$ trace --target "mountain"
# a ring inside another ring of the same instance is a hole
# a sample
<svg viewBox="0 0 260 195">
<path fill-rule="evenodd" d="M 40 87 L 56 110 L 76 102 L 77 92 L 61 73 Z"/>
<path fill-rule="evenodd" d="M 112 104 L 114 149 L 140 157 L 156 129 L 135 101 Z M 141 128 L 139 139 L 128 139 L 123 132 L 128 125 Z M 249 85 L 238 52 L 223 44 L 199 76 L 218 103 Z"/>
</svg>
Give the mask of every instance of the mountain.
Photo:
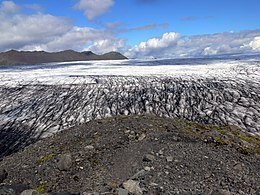
<svg viewBox="0 0 260 195">
<path fill-rule="evenodd" d="M 21 51 L 11 50 L 9 51 L 0 53 L 0 65 L 15 65 L 34 64 L 38 64 L 54 62 L 77 61 L 99 60 L 118 60 L 127 59 L 126 57 L 121 54 L 117 52 L 111 52 L 101 55 L 94 54 L 94 53 L 90 51 L 78 52 L 72 50 L 68 50 L 57 52 L 34 51 Z"/>
</svg>

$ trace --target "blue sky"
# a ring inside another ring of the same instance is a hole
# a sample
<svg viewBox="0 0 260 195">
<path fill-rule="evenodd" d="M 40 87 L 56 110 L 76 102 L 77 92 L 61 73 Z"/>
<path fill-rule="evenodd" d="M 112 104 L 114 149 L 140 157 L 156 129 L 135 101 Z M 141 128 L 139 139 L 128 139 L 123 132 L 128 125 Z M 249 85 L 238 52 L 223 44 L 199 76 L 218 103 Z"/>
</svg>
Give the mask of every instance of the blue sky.
<svg viewBox="0 0 260 195">
<path fill-rule="evenodd" d="M 260 14 L 259 10 L 260 4 L 260 0 L 220 0 L 216 1 L 206 0 L 106 0 L 39 0 L 37 1 L 29 0 L 0 1 L 0 17 L 1 21 L 6 21 L 0 27 L 1 32 L 4 34 L 0 35 L 0 50 L 4 51 L 9 49 L 28 50 L 44 50 L 53 51 L 65 49 L 84 50 L 92 50 L 98 53 L 106 52 L 110 50 L 119 51 L 131 57 L 149 56 L 160 57 L 175 57 L 208 55 L 212 55 L 230 53 L 248 53 L 260 51 Z"/>
</svg>

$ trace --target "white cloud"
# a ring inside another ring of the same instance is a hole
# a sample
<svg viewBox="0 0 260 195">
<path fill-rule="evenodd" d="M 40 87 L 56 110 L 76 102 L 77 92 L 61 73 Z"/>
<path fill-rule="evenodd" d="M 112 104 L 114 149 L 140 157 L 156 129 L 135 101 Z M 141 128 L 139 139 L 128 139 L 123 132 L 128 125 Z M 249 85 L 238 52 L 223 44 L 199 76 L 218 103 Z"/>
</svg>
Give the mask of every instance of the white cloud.
<svg viewBox="0 0 260 195">
<path fill-rule="evenodd" d="M 66 18 L 53 16 L 48 14 L 41 14 L 41 13 L 29 15 L 24 15 L 19 13 L 19 9 L 17 9 L 17 5 L 10 1 L 9 3 L 4 2 L 0 3 L 0 10 L 1 8 L 0 17 L 0 51 L 4 51 L 12 49 L 23 50 L 37 50 L 56 51 L 70 49 L 81 51 L 89 45 L 102 40 L 106 40 L 111 42 L 111 43 L 115 42 L 120 41 L 115 38 L 112 33 L 104 31 L 86 27 L 77 27 L 72 24 L 70 20 Z M 114 45 L 113 48 L 117 48 Z"/>
<path fill-rule="evenodd" d="M 113 5 L 114 4 L 114 0 L 80 0 L 75 6 L 75 8 L 80 10 L 84 11 L 85 16 L 90 20 L 92 20 L 97 17 L 103 14 L 109 10 Z"/>
<path fill-rule="evenodd" d="M 242 53 L 248 53 L 258 51 L 260 51 L 260 30 L 255 30 L 251 31 L 231 32 L 225 33 L 221 33 L 183 37 L 178 33 L 172 32 L 163 34 L 160 38 L 153 38 L 141 43 L 134 47 L 129 49 L 125 54 L 130 57 L 169 57 L 195 57 L 202 56 L 223 54 Z"/>
<path fill-rule="evenodd" d="M 43 44 L 26 45 L 26 46 L 21 49 L 24 50 L 38 50 L 57 51 L 71 49 L 78 51 L 82 51 L 87 45 L 92 44 L 92 43 L 101 39 L 107 38 L 109 41 L 109 39 L 113 39 L 110 34 L 108 34 L 105 32 L 90 28 L 86 28 L 74 27 L 68 31 L 59 36 L 57 36 L 53 39 Z"/>
<path fill-rule="evenodd" d="M 89 50 L 94 52 L 95 53 L 101 54 L 102 53 L 106 53 L 112 51 L 119 51 L 121 49 L 125 47 L 125 41 L 121 39 L 105 39 L 94 42 L 91 46 L 90 46 L 84 50 Z"/>
<path fill-rule="evenodd" d="M 5 14 L 10 14 L 17 13 L 20 9 L 20 7 L 18 5 L 11 1 L 3 1 L 0 6 L 0 13 Z"/>
<path fill-rule="evenodd" d="M 158 49 L 162 48 L 167 47 L 173 43 L 175 43 L 178 38 L 179 38 L 179 34 L 174 32 L 169 32 L 171 33 L 167 33 L 163 34 L 161 38 L 154 38 L 150 39 L 146 42 L 142 42 L 139 44 L 139 48 L 142 50 L 151 49 Z"/>
<path fill-rule="evenodd" d="M 159 54 L 162 53 L 164 49 L 168 48 L 175 47 L 178 40 L 181 34 L 173 32 L 169 32 L 162 35 L 161 37 L 149 39 L 149 40 L 145 42 L 141 42 L 139 45 L 134 47 L 130 49 L 129 50 L 126 54 L 127 55 L 131 57 L 152 56 L 156 57 L 158 53 Z M 166 55 L 168 51 L 164 51 L 164 55 Z"/>
<path fill-rule="evenodd" d="M 259 37 L 255 37 L 254 40 L 249 43 L 249 46 L 255 51 L 260 51 L 260 35 Z"/>
<path fill-rule="evenodd" d="M 47 15 L 39 14 L 27 16 L 28 15 L 22 15 L 16 14 L 14 15 L 4 16 L 0 16 L 1 23 L 0 24 L 0 50 L 5 50 L 13 48 L 18 49 L 26 45 L 35 44 L 43 44 L 48 42 L 62 35 L 67 31 L 71 29 L 71 25 L 68 19 L 53 16 L 51 15 Z"/>
</svg>

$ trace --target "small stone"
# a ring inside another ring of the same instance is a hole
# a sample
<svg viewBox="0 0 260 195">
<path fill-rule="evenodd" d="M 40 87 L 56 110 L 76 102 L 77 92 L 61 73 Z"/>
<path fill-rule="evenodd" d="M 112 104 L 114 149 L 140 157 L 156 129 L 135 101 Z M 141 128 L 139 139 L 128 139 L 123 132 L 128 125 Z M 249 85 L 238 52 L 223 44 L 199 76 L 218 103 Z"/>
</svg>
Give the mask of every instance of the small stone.
<svg viewBox="0 0 260 195">
<path fill-rule="evenodd" d="M 239 163 L 235 164 L 235 166 L 233 168 L 238 171 L 241 172 L 243 171 L 244 167 L 244 165 L 240 163 Z"/>
<path fill-rule="evenodd" d="M 138 141 L 141 141 L 145 139 L 146 137 L 147 136 L 143 133 L 139 136 Z"/>
<path fill-rule="evenodd" d="M 154 186 L 152 187 L 158 186 L 158 184 L 153 182 L 149 184 L 151 185 L 149 186 Z"/>
<path fill-rule="evenodd" d="M 29 186 L 22 184 L 19 184 L 15 185 L 8 185 L 0 186 L 0 194 L 3 195 L 15 195 L 20 194 L 25 190 L 31 189 L 29 187 Z"/>
<path fill-rule="evenodd" d="M 143 193 L 142 189 L 140 188 L 139 183 L 138 181 L 130 180 L 127 181 L 123 183 L 123 187 L 131 193 L 133 193 L 135 195 L 142 195 Z"/>
<path fill-rule="evenodd" d="M 1 186 L 0 189 L 0 194 L 3 195 L 16 195 L 16 191 L 15 193 L 14 189 L 11 188 L 6 186 Z"/>
<path fill-rule="evenodd" d="M 85 149 L 89 150 L 93 150 L 94 148 L 94 146 L 92 145 L 88 145 L 84 147 L 86 148 Z"/>
<path fill-rule="evenodd" d="M 138 179 L 138 178 L 143 176 L 147 174 L 145 170 L 142 169 L 142 170 L 133 175 L 130 179 Z"/>
<path fill-rule="evenodd" d="M 178 140 L 179 142 L 179 138 L 175 136 L 171 137 L 172 140 L 177 142 Z"/>
<path fill-rule="evenodd" d="M 128 195 L 128 190 L 121 188 L 117 188 L 118 195 Z"/>
<path fill-rule="evenodd" d="M 37 191 L 32 189 L 27 189 L 29 190 L 25 190 L 19 195 L 38 195 L 39 193 Z"/>
<path fill-rule="evenodd" d="M 258 190 L 258 192 L 255 190 L 251 188 L 249 192 L 249 194 L 260 194 L 260 190 Z"/>
<path fill-rule="evenodd" d="M 160 154 L 158 155 L 163 155 L 163 151 L 161 150 L 160 149 L 158 153 Z"/>
<path fill-rule="evenodd" d="M 155 160 L 155 156 L 151 155 L 152 154 L 148 154 L 144 156 L 143 161 L 148 162 L 154 161 Z"/>
<path fill-rule="evenodd" d="M 125 133 L 125 134 L 129 134 L 130 132 L 130 130 L 126 130 Z"/>
<path fill-rule="evenodd" d="M 171 156 L 167 156 L 166 158 L 167 162 L 172 162 L 173 161 L 173 157 Z"/>
<path fill-rule="evenodd" d="M 151 168 L 147 166 L 145 167 L 144 168 L 145 171 L 150 171 L 151 169 Z"/>
<path fill-rule="evenodd" d="M 132 134 L 132 135 L 136 133 L 133 131 L 131 131 L 130 134 Z"/>
<path fill-rule="evenodd" d="M 80 179 L 78 175 L 74 175 L 73 178 L 74 181 L 78 182 Z"/>
<path fill-rule="evenodd" d="M 62 155 L 61 155 L 59 160 L 57 164 L 59 170 L 64 171 L 65 171 L 69 170 L 72 165 L 72 158 L 71 154 L 64 154 Z"/>
</svg>

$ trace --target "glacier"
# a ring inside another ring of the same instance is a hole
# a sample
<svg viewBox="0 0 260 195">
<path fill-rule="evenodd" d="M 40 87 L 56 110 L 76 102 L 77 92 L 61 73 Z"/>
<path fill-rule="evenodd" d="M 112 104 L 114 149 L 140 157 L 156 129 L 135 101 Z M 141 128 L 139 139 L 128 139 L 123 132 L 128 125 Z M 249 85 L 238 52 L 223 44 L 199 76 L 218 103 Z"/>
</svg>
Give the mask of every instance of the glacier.
<svg viewBox="0 0 260 195">
<path fill-rule="evenodd" d="M 207 124 L 224 125 L 234 125 L 254 135 L 260 135 L 260 58 L 254 56 L 245 58 L 209 59 L 162 59 L 106 61 L 89 61 L 53 63 L 37 65 L 11 66 L 0 66 L 0 73 L 0 145 L 6 145 L 7 140 L 13 140 L 8 142 L 10 149 L 15 148 L 19 142 L 27 145 L 40 138 L 50 136 L 58 131 L 97 119 L 118 115 L 151 114 L 164 117 L 176 117 Z"/>
</svg>

